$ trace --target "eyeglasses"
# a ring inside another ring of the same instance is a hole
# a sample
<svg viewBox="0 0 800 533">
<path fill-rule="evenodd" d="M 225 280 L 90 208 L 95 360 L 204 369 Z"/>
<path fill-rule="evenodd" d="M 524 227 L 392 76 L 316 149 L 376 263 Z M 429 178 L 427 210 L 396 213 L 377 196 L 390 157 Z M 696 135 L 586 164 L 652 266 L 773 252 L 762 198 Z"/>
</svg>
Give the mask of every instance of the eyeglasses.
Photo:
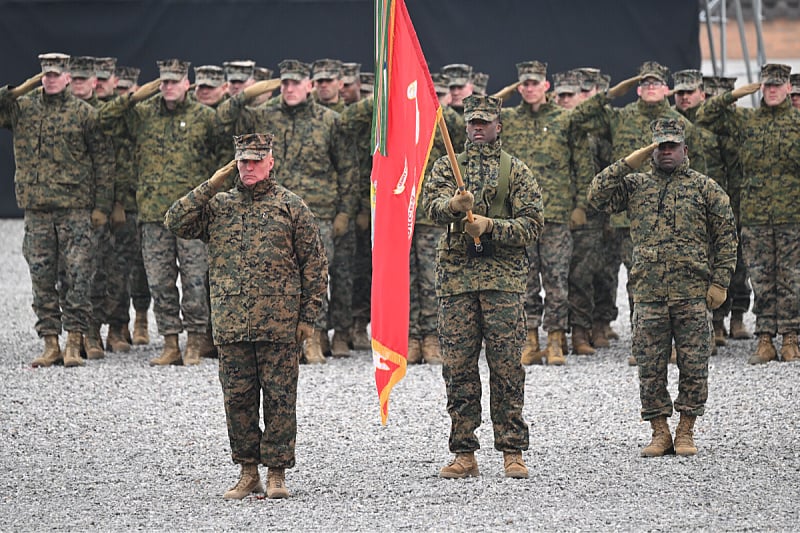
<svg viewBox="0 0 800 533">
<path fill-rule="evenodd" d="M 640 87 L 651 87 L 656 88 L 661 87 L 665 84 L 661 81 L 659 80 L 644 80 L 639 83 Z"/>
</svg>

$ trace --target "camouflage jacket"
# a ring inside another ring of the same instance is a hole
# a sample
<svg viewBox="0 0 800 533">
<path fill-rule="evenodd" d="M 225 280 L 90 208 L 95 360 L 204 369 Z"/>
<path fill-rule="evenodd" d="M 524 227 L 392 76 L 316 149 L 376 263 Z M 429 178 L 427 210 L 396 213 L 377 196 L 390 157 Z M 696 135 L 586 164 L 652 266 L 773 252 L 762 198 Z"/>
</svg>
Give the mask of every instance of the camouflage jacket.
<svg viewBox="0 0 800 533">
<path fill-rule="evenodd" d="M 273 149 L 275 168 L 280 184 L 301 196 L 317 217 L 330 221 L 338 213 L 346 213 L 352 217 L 356 214 L 358 195 L 354 188 L 357 181 L 357 159 L 351 144 L 341 132 L 340 115 L 316 103 L 310 98 L 304 102 L 291 107 L 282 102 L 264 107 L 248 107 L 242 93 L 226 101 L 217 108 L 217 117 L 227 130 L 234 124 L 239 133 L 265 132 L 274 133 Z"/>
<path fill-rule="evenodd" d="M 635 150 L 653 143 L 650 122 L 660 117 L 681 118 L 686 124 L 686 142 L 689 149 L 689 158 L 692 168 L 702 173 L 706 173 L 706 165 L 701 144 L 697 139 L 696 128 L 684 117 L 669 107 L 666 99 L 657 104 L 648 104 L 640 99 L 621 108 L 614 108 L 609 105 L 609 98 L 603 93 L 599 93 L 582 102 L 572 111 L 571 116 L 574 125 L 611 143 L 611 160 L 615 161 L 625 157 Z M 615 227 L 628 227 L 631 222 L 622 214 L 611 218 L 611 225 Z"/>
<path fill-rule="evenodd" d="M 543 199 L 545 220 L 549 223 L 566 224 L 573 208 L 576 188 L 572 160 L 572 143 L 569 112 L 551 103 L 543 103 L 537 111 L 533 111 L 531 105 L 523 102 L 516 107 L 503 109 L 501 115 L 503 126 L 502 136 L 504 149 L 521 160 L 530 168 L 541 188 Z"/>
<path fill-rule="evenodd" d="M 15 189 L 18 206 L 23 209 L 40 210 L 65 209 L 98 209 L 107 214 L 111 213 L 114 162 L 111 146 L 101 130 L 95 109 L 70 94 L 68 89 L 54 95 L 48 95 L 40 88 L 15 100 L 9 93 L 7 86 L 0 89 L 0 126 L 12 130 L 16 169 L 15 178 Z"/>
<path fill-rule="evenodd" d="M 727 135 L 736 140 L 740 150 L 743 173 L 740 194 L 740 210 L 741 224 L 746 226 L 753 225 L 800 223 L 800 112 L 792 108 L 789 97 L 781 104 L 771 107 L 764 105 L 755 109 L 739 109 L 735 112 L 730 112 L 730 106 L 735 100 L 730 91 L 708 100 L 698 113 L 698 123 L 713 130 L 721 135 Z"/>
<path fill-rule="evenodd" d="M 372 158 L 371 141 L 371 128 L 374 105 L 373 96 L 368 96 L 347 106 L 341 115 L 341 126 L 344 133 L 352 142 L 355 150 L 358 163 L 357 181 L 353 189 L 357 197 L 357 205 L 356 212 L 370 213 L 371 209 L 370 203 Z"/>
<path fill-rule="evenodd" d="M 510 219 L 494 218 L 491 237 L 495 254 L 490 258 L 473 258 L 467 256 L 467 245 L 472 243 L 472 238 L 466 233 L 449 232 L 444 234 L 437 245 L 436 278 L 437 296 L 449 296 L 473 291 L 490 290 L 525 293 L 529 266 L 526 245 L 538 239 L 544 224 L 541 192 L 533 175 L 522 161 L 513 156 L 506 205 L 510 213 Z M 492 201 L 496 197 L 500 162 L 501 140 L 488 144 L 465 143 L 467 159 L 463 178 L 466 188 L 475 195 L 474 214 L 486 216 Z M 436 161 L 429 177 L 425 182 L 423 198 L 424 207 L 430 219 L 436 224 L 445 225 L 459 221 L 464 217 L 463 213 L 453 213 L 448 205 L 457 189 L 453 171 L 447 156 Z"/>
<path fill-rule="evenodd" d="M 121 204 L 127 212 L 137 212 L 136 195 L 137 180 L 134 159 L 134 142 L 127 128 L 124 118 L 119 116 L 112 118 L 105 113 L 105 109 L 110 106 L 117 96 L 98 102 L 98 109 L 104 134 L 112 140 L 115 156 L 114 196 L 114 202 Z"/>
<path fill-rule="evenodd" d="M 462 150 L 466 142 L 466 127 L 463 115 L 458 113 L 451 106 L 441 106 L 442 113 L 455 151 Z M 447 157 L 446 147 L 441 132 L 437 131 L 439 126 L 437 125 L 434 132 L 434 138 L 424 175 L 424 180 L 429 179 L 434 163 L 442 156 Z M 415 220 L 416 224 L 420 224 L 430 226 L 435 226 L 434 222 L 428 217 L 423 206 L 425 201 L 421 196 L 418 200 Z"/>
<path fill-rule="evenodd" d="M 134 142 L 135 154 L 135 169 L 138 180 L 136 195 L 140 223 L 162 223 L 164 215 L 171 204 L 194 188 L 200 181 L 199 176 L 210 176 L 217 167 L 218 157 L 216 153 L 218 142 L 214 113 L 210 108 L 186 98 L 172 110 L 167 109 L 161 95 L 157 95 L 135 104 L 128 95 L 113 100 L 103 108 L 103 113 L 110 121 L 123 116 L 127 128 Z"/>
<path fill-rule="evenodd" d="M 327 261 L 317 224 L 310 210 L 298 196 L 268 179 L 248 189 L 236 178 L 236 188 L 215 195 L 208 182 L 204 182 L 172 205 L 166 214 L 165 224 L 174 234 L 187 239 L 200 239 L 208 244 L 209 277 L 214 344 L 263 341 L 285 343 L 293 342 L 298 322 L 313 324 L 322 307 L 322 300 L 327 288 Z"/>
<path fill-rule="evenodd" d="M 679 113 L 689 121 L 695 124 L 695 128 L 701 147 L 706 164 L 706 171 L 705 175 L 713 179 L 727 192 L 730 190 L 728 179 L 728 174 L 723 157 L 723 139 L 711 131 L 695 123 L 696 118 L 699 107 L 692 108 L 685 111 L 681 111 L 674 107 L 672 108 Z"/>
<path fill-rule="evenodd" d="M 633 248 L 630 280 L 634 302 L 652 302 L 704 298 L 711 282 L 728 287 L 736 262 L 737 234 L 733 215 L 727 195 L 715 181 L 688 168 L 688 160 L 671 173 L 659 171 L 651 161 L 651 170 L 636 172 L 621 159 L 605 169 L 594 178 L 589 191 L 589 201 L 598 209 L 613 214 L 627 209 L 631 222 L 630 231 Z"/>
</svg>

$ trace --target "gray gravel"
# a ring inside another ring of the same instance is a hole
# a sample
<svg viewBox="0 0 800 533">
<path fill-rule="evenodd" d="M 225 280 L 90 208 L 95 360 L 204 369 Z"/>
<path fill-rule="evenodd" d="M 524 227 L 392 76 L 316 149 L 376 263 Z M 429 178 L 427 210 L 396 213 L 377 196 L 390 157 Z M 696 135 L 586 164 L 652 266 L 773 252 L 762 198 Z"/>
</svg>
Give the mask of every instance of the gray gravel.
<svg viewBox="0 0 800 533">
<path fill-rule="evenodd" d="M 297 467 L 287 473 L 292 498 L 276 502 L 252 497 L 236 503 L 222 500 L 221 493 L 235 481 L 239 470 L 231 463 L 216 364 L 211 359 L 194 368 L 150 368 L 146 362 L 161 349 L 160 343 L 89 363 L 81 369 L 31 369 L 29 363 L 40 351 L 31 308 L 30 279 L 21 253 L 22 221 L 0 220 L 2 286 L 0 343 L 2 392 L 0 403 L 0 531 L 59 530 L 145 530 L 462 531 L 491 530 L 594 531 L 797 531 L 800 527 L 800 452 L 797 445 L 796 393 L 800 365 L 776 363 L 755 367 L 744 364 L 756 341 L 736 341 L 711 360 L 709 412 L 697 422 L 696 440 L 701 453 L 692 458 L 639 459 L 639 449 L 649 441 L 649 425 L 640 421 L 636 370 L 625 363 L 631 343 L 627 319 L 613 325 L 623 336 L 614 347 L 591 357 L 571 357 L 564 368 L 531 367 L 527 371 L 525 416 L 531 426 L 531 448 L 525 455 L 532 475 L 528 480 L 506 480 L 502 475 L 502 455 L 493 449 L 488 409 L 488 370 L 482 361 L 484 421 L 479 433 L 483 448 L 477 453 L 482 477 L 468 480 L 440 480 L 437 470 L 448 461 L 446 397 L 439 367 L 413 366 L 392 394 L 388 426 L 381 427 L 370 359 L 366 352 L 324 366 L 301 367 L 298 408 Z M 670 369 L 672 394 L 678 371 Z M 754 316 L 746 315 L 751 331 Z"/>
</svg>

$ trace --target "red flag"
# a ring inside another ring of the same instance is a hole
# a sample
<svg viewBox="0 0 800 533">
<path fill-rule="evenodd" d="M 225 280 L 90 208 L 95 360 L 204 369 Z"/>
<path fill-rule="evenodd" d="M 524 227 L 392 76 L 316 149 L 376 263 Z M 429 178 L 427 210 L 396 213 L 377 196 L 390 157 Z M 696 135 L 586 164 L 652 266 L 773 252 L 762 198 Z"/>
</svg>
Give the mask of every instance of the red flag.
<svg viewBox="0 0 800 533">
<path fill-rule="evenodd" d="M 388 11 L 380 12 L 376 2 L 376 29 L 381 20 L 388 22 L 387 61 L 376 60 L 376 77 L 385 76 L 376 80 L 376 86 L 383 82 L 387 88 L 385 98 L 376 97 L 375 117 L 386 116 L 385 155 L 376 146 L 371 177 L 373 210 L 372 280 L 371 331 L 376 384 L 380 401 L 381 421 L 385 425 L 388 415 L 388 402 L 391 389 L 405 375 L 408 346 L 409 297 L 409 253 L 414 224 L 416 205 L 440 110 L 438 99 L 418 40 L 403 0 L 389 0 Z"/>
</svg>

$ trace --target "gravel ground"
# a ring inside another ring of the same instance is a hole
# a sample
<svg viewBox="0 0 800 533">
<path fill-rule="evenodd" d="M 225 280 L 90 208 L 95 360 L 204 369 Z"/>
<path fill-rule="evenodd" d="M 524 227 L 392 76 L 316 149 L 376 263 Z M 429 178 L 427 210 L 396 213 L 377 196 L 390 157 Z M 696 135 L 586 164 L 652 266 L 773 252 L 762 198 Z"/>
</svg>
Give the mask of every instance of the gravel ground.
<svg viewBox="0 0 800 533">
<path fill-rule="evenodd" d="M 297 466 L 286 475 L 292 498 L 274 501 L 253 497 L 240 501 L 222 501 L 221 494 L 235 481 L 239 469 L 231 463 L 215 361 L 205 360 L 197 367 L 150 368 L 146 362 L 160 351 L 160 341 L 127 354 L 113 354 L 78 369 L 32 369 L 29 364 L 42 348 L 33 328 L 29 274 L 21 253 L 22 221 L 0 220 L 2 291 L 0 310 L 6 321 L 0 333 L 2 395 L 0 405 L 0 531 L 59 530 L 238 531 L 258 529 L 312 531 L 526 531 L 797 531 L 800 526 L 800 453 L 797 446 L 796 392 L 800 366 L 773 362 L 756 368 L 744 363 L 756 340 L 734 342 L 711 360 L 709 408 L 696 427 L 697 457 L 641 459 L 638 451 L 649 441 L 649 425 L 640 421 L 636 370 L 625 363 L 631 344 L 627 320 L 612 324 L 623 336 L 614 346 L 591 357 L 571 357 L 564 368 L 528 367 L 525 415 L 531 426 L 531 445 L 525 456 L 531 472 L 528 480 L 506 480 L 502 475 L 502 455 L 493 449 L 488 407 L 488 369 L 482 361 L 484 420 L 478 434 L 484 447 L 477 453 L 482 476 L 471 480 L 441 480 L 437 470 L 448 461 L 446 397 L 439 367 L 413 366 L 392 394 L 388 426 L 381 426 L 369 354 L 301 368 L 298 407 Z M 671 391 L 678 372 L 670 368 Z M 751 331 L 754 316 L 746 315 Z"/>
</svg>

